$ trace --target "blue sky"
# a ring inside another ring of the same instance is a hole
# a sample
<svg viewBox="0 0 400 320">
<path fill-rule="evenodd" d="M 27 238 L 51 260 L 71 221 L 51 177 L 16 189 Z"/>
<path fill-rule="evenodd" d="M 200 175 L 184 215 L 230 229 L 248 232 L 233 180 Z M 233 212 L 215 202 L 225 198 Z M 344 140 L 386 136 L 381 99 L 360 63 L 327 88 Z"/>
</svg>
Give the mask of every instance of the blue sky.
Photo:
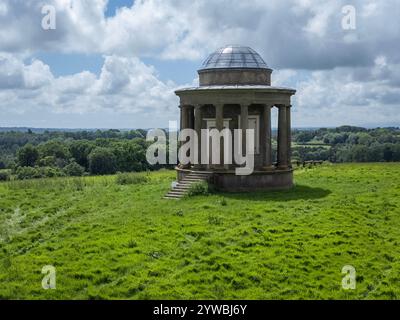
<svg viewBox="0 0 400 320">
<path fill-rule="evenodd" d="M 53 30 L 45 30 L 41 27 L 43 2 L 34 0 L 3 0 L 0 6 L 0 126 L 64 127 L 69 128 L 95 128 L 166 127 L 169 120 L 178 119 L 178 100 L 173 91 L 180 87 L 196 85 L 197 70 L 209 53 L 227 44 L 240 44 L 254 48 L 273 70 L 272 85 L 296 88 L 297 92 L 293 100 L 293 126 L 300 127 L 335 126 L 347 124 L 365 126 L 398 126 L 400 122 L 400 61 L 399 54 L 400 23 L 396 13 L 400 11 L 400 4 L 396 1 L 361 0 L 328 2 L 321 0 L 306 1 L 296 0 L 247 1 L 229 0 L 214 1 L 156 0 L 49 0 L 45 2 L 55 8 L 57 27 Z M 343 8 L 349 5 L 354 9 L 355 27 L 347 30 L 343 25 L 346 14 Z"/>
<path fill-rule="evenodd" d="M 65 54 L 57 52 L 44 52 L 36 54 L 35 58 L 41 60 L 49 65 L 54 75 L 59 76 L 71 75 L 86 70 L 99 75 L 104 62 L 104 58 L 102 54 Z M 144 63 L 154 66 L 157 70 L 161 80 L 166 81 L 171 80 L 179 84 L 191 83 L 196 76 L 194 71 L 198 69 L 201 64 L 202 60 L 188 61 L 183 59 L 173 60 L 166 63 L 165 60 L 159 59 L 155 57 L 146 57 L 142 59 Z M 104 14 L 107 17 L 115 16 L 117 10 L 123 8 L 130 8 L 134 2 L 134 0 L 109 0 Z"/>
<path fill-rule="evenodd" d="M 115 14 L 118 8 L 127 7 L 131 7 L 134 2 L 134 0 L 110 0 L 108 3 L 105 13 L 105 16 L 109 17 L 111 16 L 115 16 Z"/>
</svg>

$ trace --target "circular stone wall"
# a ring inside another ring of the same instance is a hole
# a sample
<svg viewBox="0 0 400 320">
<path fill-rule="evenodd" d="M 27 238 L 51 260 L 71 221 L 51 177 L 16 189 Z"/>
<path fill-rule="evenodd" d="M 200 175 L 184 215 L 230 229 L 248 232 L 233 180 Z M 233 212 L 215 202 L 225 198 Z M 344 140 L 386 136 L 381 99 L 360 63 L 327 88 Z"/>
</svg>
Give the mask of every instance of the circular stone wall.
<svg viewBox="0 0 400 320">
<path fill-rule="evenodd" d="M 272 69 L 207 69 L 205 70 L 199 70 L 199 82 L 200 86 L 221 85 L 266 85 L 271 86 L 271 77 Z"/>
</svg>

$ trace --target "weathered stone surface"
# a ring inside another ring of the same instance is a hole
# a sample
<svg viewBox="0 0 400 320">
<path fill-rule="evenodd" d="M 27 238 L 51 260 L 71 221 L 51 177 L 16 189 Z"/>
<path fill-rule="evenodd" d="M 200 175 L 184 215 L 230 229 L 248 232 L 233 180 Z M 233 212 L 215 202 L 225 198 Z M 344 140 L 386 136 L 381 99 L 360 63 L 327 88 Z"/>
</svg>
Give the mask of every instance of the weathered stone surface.
<svg viewBox="0 0 400 320">
<path fill-rule="evenodd" d="M 221 85 L 264 85 L 271 86 L 271 76 L 272 70 L 270 69 L 228 69 L 212 69 L 210 70 L 202 70 L 198 71 L 199 75 L 199 82 L 200 86 Z"/>
<path fill-rule="evenodd" d="M 201 129 L 207 129 L 207 121 L 215 121 L 217 129 L 221 129 L 226 122 L 230 130 L 238 129 L 247 127 L 251 118 L 255 121 L 259 134 L 258 144 L 254 160 L 254 172 L 247 176 L 235 175 L 236 164 L 221 166 L 215 166 L 199 164 L 177 169 L 178 181 L 183 181 L 188 174 L 207 174 L 207 181 L 223 191 L 249 191 L 291 188 L 293 184 L 293 175 L 290 164 L 291 126 L 290 128 L 291 97 L 296 91 L 290 88 L 276 87 L 271 86 L 271 71 L 255 51 L 247 47 L 228 46 L 220 49 L 208 58 L 199 72 L 200 80 L 200 87 L 181 88 L 175 92 L 180 97 L 180 105 L 186 107 L 181 114 L 181 121 L 182 127 L 195 129 L 199 135 Z M 278 135 L 278 144 L 277 157 L 275 160 L 271 142 L 271 110 L 274 106 L 279 108 Z M 260 67 L 247 67 L 251 60 L 258 60 L 254 63 Z M 242 60 L 235 52 L 243 51 L 244 55 Z M 199 145 L 198 153 L 204 152 Z M 230 56 L 239 57 L 228 60 Z M 250 56 L 246 56 L 246 52 L 251 52 Z M 220 153 L 224 154 L 221 148 Z M 224 67 L 229 65 L 233 67 Z"/>
</svg>

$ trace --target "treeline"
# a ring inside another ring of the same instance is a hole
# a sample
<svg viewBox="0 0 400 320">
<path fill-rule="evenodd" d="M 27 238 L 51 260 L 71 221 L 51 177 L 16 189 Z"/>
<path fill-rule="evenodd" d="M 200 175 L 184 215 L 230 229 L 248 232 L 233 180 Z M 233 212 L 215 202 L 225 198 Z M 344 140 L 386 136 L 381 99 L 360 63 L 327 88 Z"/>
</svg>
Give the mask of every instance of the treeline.
<svg viewBox="0 0 400 320">
<path fill-rule="evenodd" d="M 400 161 L 400 128 L 379 128 L 369 129 L 352 126 L 342 126 L 337 128 L 323 128 L 315 130 L 295 130 L 292 135 L 294 140 L 292 156 L 294 160 L 304 161 L 313 160 L 325 160 L 333 162 L 381 162 Z"/>
<path fill-rule="evenodd" d="M 113 130 L 99 131 L 65 132 L 46 132 L 42 134 L 30 133 L 12 132 L 0 133 L 0 169 L 5 169 L 0 174 L 0 180 L 8 180 L 12 174 L 17 179 L 23 179 L 64 176 L 74 176 L 112 174 L 118 172 L 137 172 L 158 169 L 163 166 L 151 166 L 146 159 L 146 151 L 149 144 L 145 139 L 146 131 L 142 130 L 124 131 Z"/>
<path fill-rule="evenodd" d="M 151 166 L 146 159 L 146 151 L 149 144 L 145 139 L 147 131 L 141 130 L 122 131 L 118 130 L 76 131 L 46 131 L 39 133 L 28 130 L 24 132 L 16 131 L 0 132 L 0 180 L 7 180 L 12 176 L 18 179 L 63 176 L 72 176 L 110 174 L 118 172 L 134 172 L 158 169 L 162 167 L 173 167 L 165 165 Z M 400 128 L 382 128 L 368 129 L 351 126 L 343 126 L 336 128 L 322 128 L 314 130 L 295 130 L 291 133 L 293 138 L 292 157 L 293 161 L 325 160 L 333 162 L 363 162 L 400 161 Z"/>
</svg>

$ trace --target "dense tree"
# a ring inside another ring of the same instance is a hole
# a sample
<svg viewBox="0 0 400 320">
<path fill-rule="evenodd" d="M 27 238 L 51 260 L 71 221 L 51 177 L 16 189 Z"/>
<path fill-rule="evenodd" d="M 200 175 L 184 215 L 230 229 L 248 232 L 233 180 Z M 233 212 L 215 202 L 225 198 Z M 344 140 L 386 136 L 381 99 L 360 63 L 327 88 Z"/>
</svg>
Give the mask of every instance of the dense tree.
<svg viewBox="0 0 400 320">
<path fill-rule="evenodd" d="M 43 158 L 48 156 L 52 156 L 58 159 L 68 160 L 70 158 L 70 154 L 68 149 L 66 145 L 61 141 L 55 140 L 51 140 L 46 142 L 39 145 L 38 147 L 40 155 Z"/>
<path fill-rule="evenodd" d="M 111 174 L 116 172 L 116 158 L 111 149 L 102 147 L 96 147 L 89 155 L 89 169 L 92 174 Z"/>
<path fill-rule="evenodd" d="M 104 174 L 118 171 L 125 172 L 134 171 L 155 170 L 170 165 L 150 165 L 145 158 L 146 150 L 149 143 L 145 141 L 147 130 L 95 130 L 73 131 L 28 129 L 10 131 L 0 130 L 0 169 L 6 169 L 15 175 L 17 171 L 21 177 L 38 177 L 68 175 L 79 175 L 88 172 L 95 174 Z M 327 160 L 333 162 L 353 162 L 400 161 L 400 128 L 382 128 L 368 129 L 351 126 L 343 126 L 336 128 L 304 129 L 295 129 L 292 133 L 293 142 L 292 157 L 294 161 L 317 160 Z M 276 147 L 276 131 L 274 131 L 274 143 Z M 273 153 L 276 160 L 276 149 Z"/>
<path fill-rule="evenodd" d="M 297 138 L 296 141 L 303 143 L 309 142 L 309 141 L 313 139 L 315 135 L 314 131 L 302 131 L 297 134 Z"/>
<path fill-rule="evenodd" d="M 383 154 L 383 159 L 386 161 L 393 161 L 393 157 L 394 153 L 392 149 L 389 145 L 385 145 L 384 147 Z"/>
<path fill-rule="evenodd" d="M 78 164 L 86 169 L 90 168 L 89 167 L 89 162 L 88 157 L 90 153 L 93 149 L 95 147 L 94 144 L 86 140 L 79 140 L 75 141 L 72 141 L 69 146 L 69 150 L 72 156 Z"/>
<path fill-rule="evenodd" d="M 39 157 L 39 153 L 37 149 L 37 148 L 30 144 L 27 144 L 18 150 L 17 155 L 18 162 L 19 166 L 24 167 L 33 167 L 36 163 Z"/>
</svg>

